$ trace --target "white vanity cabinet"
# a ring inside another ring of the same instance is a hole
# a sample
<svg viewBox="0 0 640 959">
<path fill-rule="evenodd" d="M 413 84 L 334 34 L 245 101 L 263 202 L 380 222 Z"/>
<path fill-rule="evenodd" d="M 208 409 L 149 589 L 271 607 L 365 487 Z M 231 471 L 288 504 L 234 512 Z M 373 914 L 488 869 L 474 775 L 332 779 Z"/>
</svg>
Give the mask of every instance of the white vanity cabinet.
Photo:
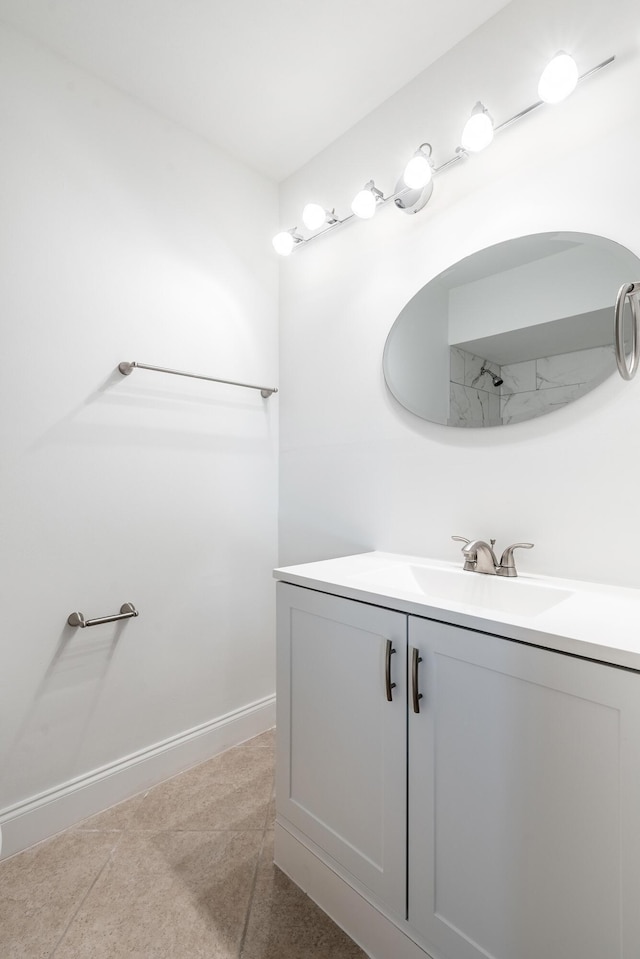
<svg viewBox="0 0 640 959">
<path fill-rule="evenodd" d="M 276 789 L 278 812 L 364 887 L 404 918 L 406 906 L 406 619 L 403 614 L 285 584 L 278 583 L 278 671 L 277 732 L 279 740 Z M 388 669 L 391 700 L 387 699 L 387 663 Z"/>
<path fill-rule="evenodd" d="M 577 959 L 638 959 L 640 951 L 640 675 L 632 671 L 286 583 L 278 583 L 278 724 L 277 827 L 277 863 L 318 901 L 376 959 Z M 396 651 L 391 655 L 392 701 L 387 700 L 385 679 L 387 639 Z M 339 876 L 348 908 L 327 878 L 332 870 Z M 420 699 L 413 703 L 414 657 Z M 306 860 L 291 852 L 294 843 L 305 849 Z M 387 925 L 370 932 L 374 915 Z M 314 882 L 315 863 L 325 878 Z"/>
</svg>

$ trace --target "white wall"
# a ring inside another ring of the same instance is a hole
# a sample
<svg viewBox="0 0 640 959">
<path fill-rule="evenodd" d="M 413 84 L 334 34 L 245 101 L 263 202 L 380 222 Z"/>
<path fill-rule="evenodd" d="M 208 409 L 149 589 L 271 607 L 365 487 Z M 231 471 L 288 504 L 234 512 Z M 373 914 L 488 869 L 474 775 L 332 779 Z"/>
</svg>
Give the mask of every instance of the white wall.
<svg viewBox="0 0 640 959">
<path fill-rule="evenodd" d="M 0 609 L 0 810 L 146 747 L 271 696 L 274 690 L 272 582 L 270 576 L 276 557 L 277 396 L 265 401 L 255 392 L 139 371 L 124 379 L 115 369 L 121 360 L 133 360 L 226 378 L 277 386 L 277 269 L 269 241 L 277 226 L 277 187 L 193 136 L 7 28 L 0 31 L 0 305 Z M 125 625 L 73 630 L 65 624 L 72 610 L 92 616 L 114 613 L 129 600 L 141 613 Z"/>
<path fill-rule="evenodd" d="M 355 222 L 295 253 L 282 267 L 281 563 L 288 564 L 376 548 L 455 559 L 460 549 L 448 539 L 453 534 L 497 539 L 498 547 L 520 540 L 534 541 L 537 548 L 520 559 L 522 570 L 639 586 L 636 506 L 640 459 L 636 438 L 640 429 L 640 380 L 628 385 L 615 376 L 574 404 L 540 419 L 491 430 L 457 430 L 427 423 L 403 410 L 387 393 L 380 368 L 386 335 L 399 311 L 423 284 L 462 257 L 507 238 L 540 231 L 577 230 L 612 238 L 640 256 L 640 197 L 637 168 L 640 151 L 640 10 L 629 0 L 584 5 L 580 0 L 516 0 L 284 184 L 280 224 L 293 226 L 304 203 L 314 199 L 345 214 L 350 198 L 370 176 L 385 193 L 391 192 L 407 157 L 425 140 L 432 141 L 436 164 L 450 157 L 458 142 L 461 127 L 477 98 L 483 100 L 499 123 L 535 100 L 540 67 L 561 47 L 573 51 L 583 72 L 615 52 L 618 62 L 582 84 L 565 104 L 542 109 L 500 135 L 489 150 L 459 164 L 436 180 L 433 200 L 423 212 L 408 218 L 389 205 L 370 222 Z"/>
</svg>

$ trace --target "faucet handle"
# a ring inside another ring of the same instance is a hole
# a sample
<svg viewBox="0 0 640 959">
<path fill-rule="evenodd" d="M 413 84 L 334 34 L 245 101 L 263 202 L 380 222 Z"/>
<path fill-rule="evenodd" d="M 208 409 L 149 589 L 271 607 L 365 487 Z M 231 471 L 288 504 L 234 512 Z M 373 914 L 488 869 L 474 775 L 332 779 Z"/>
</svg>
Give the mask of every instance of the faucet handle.
<svg viewBox="0 0 640 959">
<path fill-rule="evenodd" d="M 471 541 L 471 540 L 461 536 L 456 535 L 452 535 L 451 538 L 452 540 L 462 542 L 466 545 L 468 545 Z"/>
<path fill-rule="evenodd" d="M 521 548 L 530 549 L 534 547 L 534 543 L 516 543 L 506 548 L 503 553 L 497 571 L 498 575 L 513 577 L 517 576 L 517 572 L 514 560 L 513 551 L 517 548 Z"/>
</svg>

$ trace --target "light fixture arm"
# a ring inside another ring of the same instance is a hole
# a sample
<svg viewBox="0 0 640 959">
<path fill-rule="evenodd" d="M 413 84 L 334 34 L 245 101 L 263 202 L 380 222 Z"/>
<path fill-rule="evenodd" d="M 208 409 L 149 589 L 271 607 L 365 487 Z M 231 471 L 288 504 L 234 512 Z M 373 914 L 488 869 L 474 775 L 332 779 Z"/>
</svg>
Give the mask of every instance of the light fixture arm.
<svg viewBox="0 0 640 959">
<path fill-rule="evenodd" d="M 377 202 L 385 199 L 383 192 L 376 187 L 372 178 L 365 185 L 363 189 L 368 190 L 372 193 Z"/>
<path fill-rule="evenodd" d="M 432 156 L 433 150 L 432 146 L 429 142 L 424 142 L 419 146 L 414 155 L 423 154 L 426 158 L 430 160 Z M 425 151 L 425 148 L 428 148 L 428 152 Z"/>
</svg>

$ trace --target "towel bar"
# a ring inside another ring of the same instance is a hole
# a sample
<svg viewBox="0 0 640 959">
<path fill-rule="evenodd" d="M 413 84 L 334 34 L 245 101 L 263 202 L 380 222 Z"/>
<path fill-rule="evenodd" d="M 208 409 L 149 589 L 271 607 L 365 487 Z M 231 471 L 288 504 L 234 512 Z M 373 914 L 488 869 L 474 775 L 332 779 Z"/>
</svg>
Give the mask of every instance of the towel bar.
<svg viewBox="0 0 640 959">
<path fill-rule="evenodd" d="M 225 380 L 202 375 L 149 365 L 134 361 L 130 362 L 122 361 L 118 367 L 119 371 L 124 375 L 130 375 L 133 369 L 137 368 L 160 372 L 169 374 L 194 378 L 251 389 L 259 390 L 263 398 L 267 398 L 273 394 L 278 392 L 277 388 L 265 387 L 234 381 Z"/>
<path fill-rule="evenodd" d="M 132 603 L 124 603 L 120 609 L 120 613 L 109 616 L 100 617 L 87 620 L 81 612 L 74 612 L 69 615 L 67 622 L 69 626 L 83 628 L 122 620 L 139 616 L 138 612 Z"/>
</svg>

